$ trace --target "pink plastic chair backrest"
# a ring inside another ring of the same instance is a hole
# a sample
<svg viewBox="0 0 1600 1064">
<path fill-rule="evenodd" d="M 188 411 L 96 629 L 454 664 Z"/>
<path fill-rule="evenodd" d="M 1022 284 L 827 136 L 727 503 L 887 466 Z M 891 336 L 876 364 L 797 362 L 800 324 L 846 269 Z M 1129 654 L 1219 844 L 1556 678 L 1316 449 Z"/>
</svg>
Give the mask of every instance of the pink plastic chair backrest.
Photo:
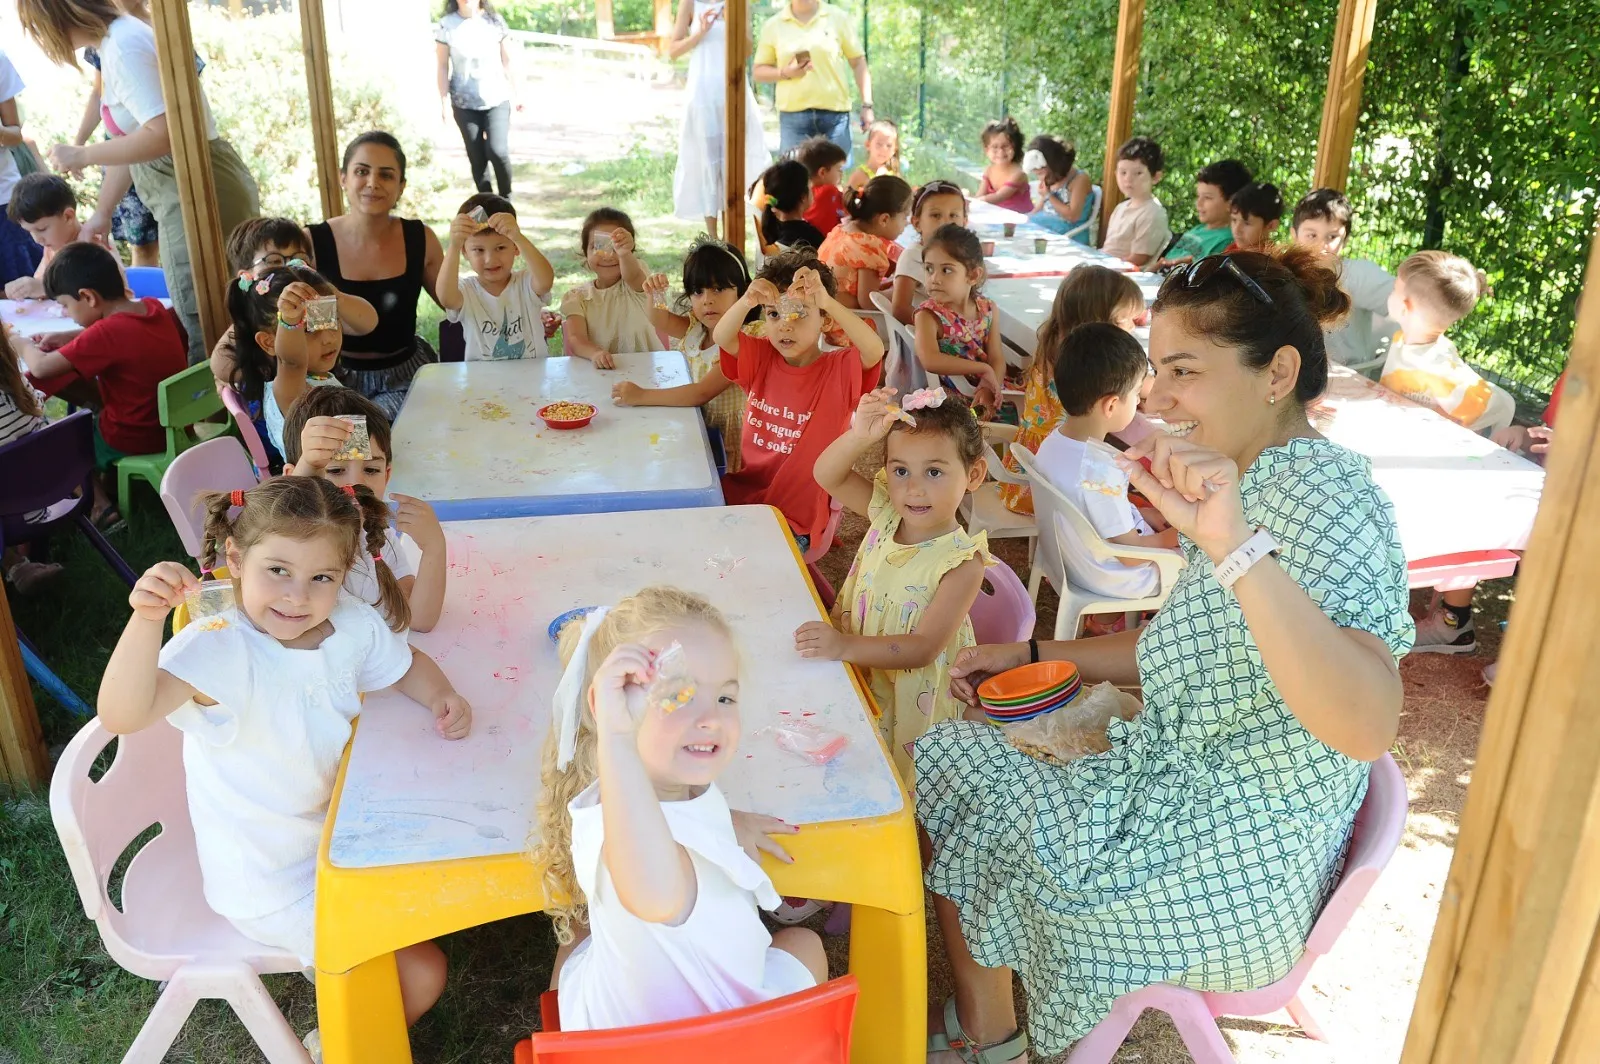
<svg viewBox="0 0 1600 1064">
<path fill-rule="evenodd" d="M 260 436 L 240 396 L 231 386 L 221 385 L 220 394 L 224 405 L 234 419 L 244 443 L 261 479 L 270 478 L 270 464 Z"/>
<path fill-rule="evenodd" d="M 66 747 L 51 778 L 50 797 L 51 814 L 86 914 L 97 923 L 108 952 L 122 967 L 147 978 L 165 978 L 164 970 L 180 959 L 161 954 L 150 942 L 171 943 L 183 937 L 179 929 L 210 910 L 203 897 L 195 843 L 186 801 L 181 732 L 162 722 L 132 735 L 115 737 L 95 719 L 86 724 Z M 122 881 L 121 912 L 111 904 L 107 888 L 114 864 L 138 835 L 154 824 L 161 824 L 161 833 L 143 845 L 126 870 Z M 114 737 L 119 739 L 114 762 L 97 784 L 89 775 L 92 764 Z"/>
<path fill-rule="evenodd" d="M 1033 636 L 1036 620 L 1036 611 L 1025 586 L 1006 563 L 997 559 L 985 572 L 986 582 L 993 590 L 987 593 L 982 587 L 969 612 L 977 644 L 1010 643 L 1025 641 Z"/>
<path fill-rule="evenodd" d="M 223 436 L 195 446 L 179 455 L 168 467 L 162 478 L 160 494 L 186 551 L 197 560 L 201 558 L 204 536 L 205 511 L 196 499 L 199 492 L 247 490 L 257 485 L 258 480 L 250 458 L 237 440 Z"/>
<path fill-rule="evenodd" d="M 1394 853 L 1403 835 L 1409 800 L 1405 779 L 1391 756 L 1387 753 L 1371 765 L 1368 790 L 1354 823 L 1344 867 L 1337 888 L 1315 924 L 1307 942 L 1307 953 L 1323 955 L 1330 951 Z"/>
<path fill-rule="evenodd" d="M 823 532 L 814 537 L 802 559 L 807 565 L 812 565 L 821 559 L 830 550 L 842 520 L 842 504 L 836 500 L 830 500 L 830 516 Z"/>
</svg>

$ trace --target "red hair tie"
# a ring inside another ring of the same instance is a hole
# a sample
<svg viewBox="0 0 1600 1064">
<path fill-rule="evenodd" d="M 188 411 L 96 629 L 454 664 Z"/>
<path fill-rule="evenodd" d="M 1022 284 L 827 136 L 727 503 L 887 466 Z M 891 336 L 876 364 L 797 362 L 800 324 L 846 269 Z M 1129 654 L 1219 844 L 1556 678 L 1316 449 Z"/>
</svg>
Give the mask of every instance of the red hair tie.
<svg viewBox="0 0 1600 1064">
<path fill-rule="evenodd" d="M 230 494 L 230 502 L 232 507 L 243 507 L 245 504 L 245 491 L 238 489 L 233 489 Z"/>
<path fill-rule="evenodd" d="M 344 485 L 339 489 L 344 493 L 354 499 L 356 496 L 356 487 L 353 485 Z"/>
</svg>

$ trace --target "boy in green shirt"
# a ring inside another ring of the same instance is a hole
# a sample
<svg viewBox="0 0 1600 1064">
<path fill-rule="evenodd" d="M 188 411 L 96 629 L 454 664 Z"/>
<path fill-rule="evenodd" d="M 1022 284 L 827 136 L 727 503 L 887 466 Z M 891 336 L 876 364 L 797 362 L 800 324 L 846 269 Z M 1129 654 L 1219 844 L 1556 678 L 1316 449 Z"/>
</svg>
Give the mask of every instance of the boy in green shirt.
<svg viewBox="0 0 1600 1064">
<path fill-rule="evenodd" d="M 1232 241 L 1230 202 L 1233 195 L 1252 181 L 1252 173 L 1242 162 L 1226 158 L 1202 168 L 1195 178 L 1196 191 L 1195 206 L 1198 224 L 1183 234 L 1173 245 L 1159 264 L 1158 270 L 1181 265 L 1222 252 Z"/>
</svg>

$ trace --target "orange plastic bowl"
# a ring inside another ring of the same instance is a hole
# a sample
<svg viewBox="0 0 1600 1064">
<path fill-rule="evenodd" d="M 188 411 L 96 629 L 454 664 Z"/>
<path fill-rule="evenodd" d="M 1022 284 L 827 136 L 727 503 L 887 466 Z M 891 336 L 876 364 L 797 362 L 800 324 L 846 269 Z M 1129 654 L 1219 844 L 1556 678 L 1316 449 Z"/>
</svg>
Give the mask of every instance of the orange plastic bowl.
<svg viewBox="0 0 1600 1064">
<path fill-rule="evenodd" d="M 1067 682 L 1075 677 L 1078 670 L 1074 663 L 1063 661 L 1045 661 L 1027 665 L 993 676 L 978 687 L 980 699 L 1000 702 L 1023 699 Z"/>
<path fill-rule="evenodd" d="M 568 430 L 580 428 L 589 425 L 597 413 L 597 408 L 591 404 L 583 403 L 573 403 L 569 401 L 568 405 L 585 407 L 588 412 L 585 416 L 573 418 L 560 418 L 552 417 L 550 411 L 559 403 L 552 403 L 538 409 L 536 413 L 539 418 L 545 422 L 548 427 L 558 430 Z"/>
</svg>

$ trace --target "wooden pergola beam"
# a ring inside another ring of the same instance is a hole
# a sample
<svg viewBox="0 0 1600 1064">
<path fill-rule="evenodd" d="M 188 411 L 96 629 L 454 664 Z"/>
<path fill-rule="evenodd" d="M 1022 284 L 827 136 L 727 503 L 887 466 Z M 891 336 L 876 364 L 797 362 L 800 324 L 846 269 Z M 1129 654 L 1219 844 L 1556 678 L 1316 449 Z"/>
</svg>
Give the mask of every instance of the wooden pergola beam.
<svg viewBox="0 0 1600 1064">
<path fill-rule="evenodd" d="M 49 766 L 41 729 L 21 654 L 20 645 L 4 591 L 0 588 L 0 787 L 19 789 L 41 785 L 48 780 Z"/>
<path fill-rule="evenodd" d="M 1595 692 L 1600 685 L 1600 602 L 1593 593 L 1600 576 L 1600 298 L 1591 292 L 1579 316 L 1543 498 L 1518 580 L 1517 595 L 1462 817 L 1461 827 L 1401 1064 L 1523 1064 L 1593 1060 L 1600 1027 L 1600 724 Z M 1589 284 L 1600 278 L 1600 238 L 1597 233 L 1588 264 Z"/>
<path fill-rule="evenodd" d="M 323 0 L 296 0 L 300 12 L 303 47 L 305 57 L 308 99 L 322 212 L 325 219 L 343 214 L 344 198 L 340 183 L 339 148 L 333 107 L 331 70 L 329 61 Z"/>
<path fill-rule="evenodd" d="M 231 322 L 226 307 L 227 264 L 210 155 L 203 98 L 194 59 L 195 53 L 186 3 L 182 0 L 153 0 L 150 14 L 157 46 L 159 71 L 173 158 L 205 347 L 209 351 Z"/>
<path fill-rule="evenodd" d="M 1140 68 L 1140 57 L 1146 0 L 1120 0 L 1109 104 L 1108 119 L 1102 182 L 1102 202 L 1097 243 L 1103 243 L 1112 210 L 1121 199 L 1116 180 L 1117 151 L 1132 134 L 1134 109 Z"/>
<path fill-rule="evenodd" d="M 615 30 L 613 4 L 612 0 L 595 0 L 596 26 L 596 37 L 601 40 L 610 40 L 615 38 Z"/>
<path fill-rule="evenodd" d="M 726 91 L 725 124 L 725 199 L 723 215 L 723 236 L 726 241 L 743 252 L 745 241 L 745 147 L 747 114 L 746 65 L 749 47 L 749 0 L 727 0 L 724 15 L 726 47 L 725 53 Z"/>
<path fill-rule="evenodd" d="M 1363 82 L 1372 39 L 1378 0 L 1340 0 L 1312 184 L 1315 189 L 1324 187 L 1343 190 L 1346 186 L 1357 123 L 1361 106 Z"/>
</svg>

